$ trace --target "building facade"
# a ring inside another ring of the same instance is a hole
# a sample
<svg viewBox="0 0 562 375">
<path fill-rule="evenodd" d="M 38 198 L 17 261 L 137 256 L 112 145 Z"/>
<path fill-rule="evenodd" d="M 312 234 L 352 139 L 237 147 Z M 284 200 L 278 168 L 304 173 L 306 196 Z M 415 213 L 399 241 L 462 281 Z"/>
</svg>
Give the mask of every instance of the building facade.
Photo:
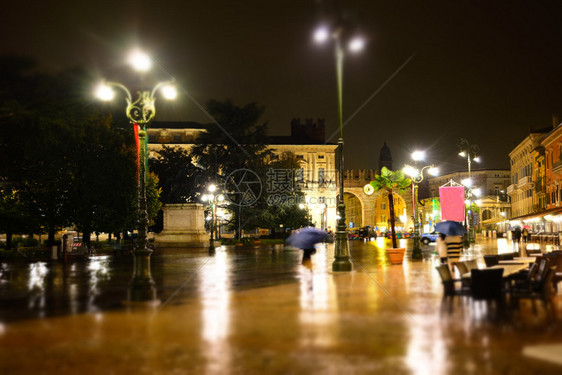
<svg viewBox="0 0 562 375">
<path fill-rule="evenodd" d="M 286 152 L 292 152 L 299 161 L 301 168 L 297 171 L 290 171 L 290 173 L 296 173 L 296 177 L 304 195 L 304 202 L 298 202 L 308 209 L 312 223 L 318 227 L 335 230 L 337 216 L 336 211 L 338 190 L 336 184 L 337 180 L 336 155 L 337 145 L 324 143 L 325 128 L 324 121 L 307 119 L 303 121 L 299 119 L 294 119 L 291 124 L 291 136 L 271 136 L 269 148 L 274 154 L 275 158 Z M 155 121 L 147 131 L 149 152 L 153 153 L 161 149 L 165 146 L 182 148 L 188 151 L 192 148 L 198 135 L 206 130 L 201 124 L 190 122 L 161 122 Z M 267 181 L 262 181 L 262 188 L 266 190 L 281 186 L 277 181 L 272 179 L 282 178 L 288 171 L 271 171 L 267 175 Z M 273 191 L 269 191 L 279 197 L 279 201 L 283 200 L 283 191 Z"/>
<path fill-rule="evenodd" d="M 512 217 L 517 217 L 529 214 L 535 212 L 534 199 L 533 168 L 535 151 L 539 146 L 541 141 L 545 134 L 541 132 L 531 133 L 518 145 L 509 153 L 511 169 L 511 182 L 507 189 L 507 192 L 511 199 L 512 207 Z"/>
</svg>

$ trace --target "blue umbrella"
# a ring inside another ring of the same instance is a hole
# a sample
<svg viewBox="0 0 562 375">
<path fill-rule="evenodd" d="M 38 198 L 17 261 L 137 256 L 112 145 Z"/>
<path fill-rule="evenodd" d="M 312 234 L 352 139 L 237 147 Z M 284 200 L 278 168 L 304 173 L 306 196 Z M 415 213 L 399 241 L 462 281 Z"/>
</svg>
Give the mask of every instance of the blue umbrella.
<svg viewBox="0 0 562 375">
<path fill-rule="evenodd" d="M 458 222 L 454 221 L 444 221 L 437 223 L 435 226 L 435 230 L 440 233 L 444 234 L 448 236 L 460 236 L 465 234 L 466 230 L 462 224 Z"/>
<path fill-rule="evenodd" d="M 313 249 L 316 243 L 324 242 L 328 234 L 324 231 L 313 227 L 306 227 L 297 231 L 292 234 L 287 238 L 287 242 L 291 245 L 298 248 L 305 249 Z"/>
</svg>

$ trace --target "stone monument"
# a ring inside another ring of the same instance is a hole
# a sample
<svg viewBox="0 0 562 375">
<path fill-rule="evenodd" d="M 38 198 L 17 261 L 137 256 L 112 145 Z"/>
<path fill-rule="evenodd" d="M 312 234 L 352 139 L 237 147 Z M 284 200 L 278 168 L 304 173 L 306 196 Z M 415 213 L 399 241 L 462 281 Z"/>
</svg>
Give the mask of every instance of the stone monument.
<svg viewBox="0 0 562 375">
<path fill-rule="evenodd" d="M 204 205 L 196 203 L 189 203 L 187 204 L 168 204 L 164 205 L 163 210 L 164 215 L 163 220 L 163 231 L 159 234 L 155 234 L 155 245 L 163 247 L 209 247 L 209 236 L 205 230 Z"/>
</svg>

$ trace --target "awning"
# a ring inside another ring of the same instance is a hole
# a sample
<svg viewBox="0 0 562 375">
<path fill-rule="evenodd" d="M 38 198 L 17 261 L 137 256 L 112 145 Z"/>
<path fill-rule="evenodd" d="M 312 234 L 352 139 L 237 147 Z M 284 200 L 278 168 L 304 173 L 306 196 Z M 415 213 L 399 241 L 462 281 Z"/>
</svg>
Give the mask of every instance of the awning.
<svg viewBox="0 0 562 375">
<path fill-rule="evenodd" d="M 522 221 L 537 218 L 541 218 L 548 215 L 554 215 L 561 214 L 562 212 L 562 208 L 556 208 L 546 210 L 536 213 L 524 215 L 521 216 L 508 219 L 508 221 Z"/>
</svg>

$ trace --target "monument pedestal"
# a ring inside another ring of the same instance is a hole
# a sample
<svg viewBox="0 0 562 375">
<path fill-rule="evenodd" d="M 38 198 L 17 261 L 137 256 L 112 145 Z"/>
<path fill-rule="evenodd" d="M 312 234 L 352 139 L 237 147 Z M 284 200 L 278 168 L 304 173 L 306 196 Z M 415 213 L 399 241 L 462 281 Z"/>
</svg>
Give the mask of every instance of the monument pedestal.
<svg viewBox="0 0 562 375">
<path fill-rule="evenodd" d="M 164 215 L 163 220 L 163 231 L 159 234 L 155 234 L 155 244 L 160 247 L 209 247 L 209 235 L 205 230 L 204 205 L 196 203 L 190 203 L 188 204 L 168 204 L 164 205 L 163 210 Z"/>
</svg>

